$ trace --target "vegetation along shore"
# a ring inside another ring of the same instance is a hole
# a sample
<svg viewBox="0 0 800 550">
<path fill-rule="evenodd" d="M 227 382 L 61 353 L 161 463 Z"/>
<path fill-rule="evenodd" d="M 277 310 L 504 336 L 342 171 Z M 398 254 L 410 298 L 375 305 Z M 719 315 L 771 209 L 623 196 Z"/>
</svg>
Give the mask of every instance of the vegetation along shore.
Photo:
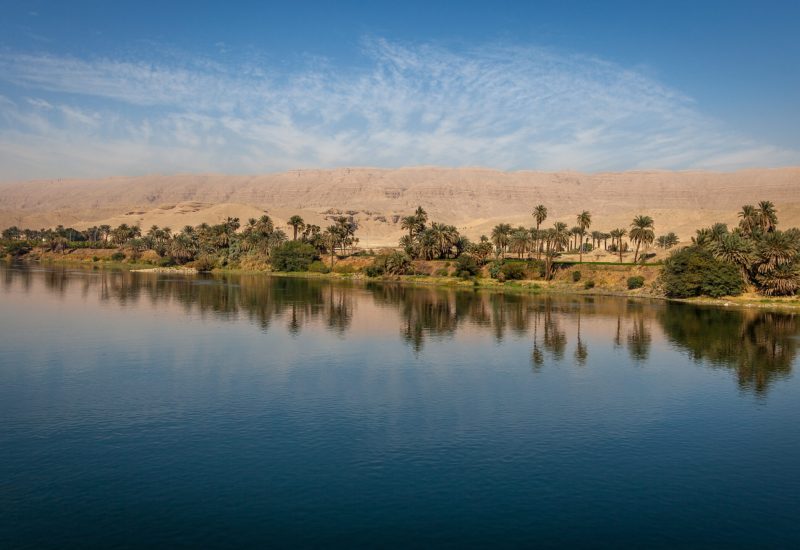
<svg viewBox="0 0 800 550">
<path fill-rule="evenodd" d="M 351 216 L 339 216 L 325 229 L 294 215 L 282 225 L 266 215 L 248 220 L 244 225 L 231 216 L 217 225 L 202 224 L 175 231 L 168 227 L 109 226 L 101 225 L 82 230 L 62 226 L 38 230 L 9 227 L 2 232 L 2 254 L 7 260 L 57 262 L 122 266 L 141 269 L 198 272 L 217 270 L 263 271 L 278 274 L 401 281 L 418 284 L 441 284 L 510 290 L 634 295 L 710 301 L 714 303 L 800 304 L 800 229 L 779 229 L 777 210 L 772 203 L 764 200 L 757 205 L 744 205 L 738 214 L 739 226 L 731 228 L 721 222 L 697 230 L 690 242 L 682 243 L 673 232 L 657 236 L 654 218 L 644 214 L 635 216 L 628 226 L 596 231 L 591 211 L 578 212 L 572 227 L 562 222 L 547 224 L 548 212 L 546 205 L 532 207 L 530 228 L 501 223 L 475 242 L 464 237 L 454 226 L 432 221 L 422 206 L 399 221 L 406 232 L 395 248 L 369 249 L 359 248 L 358 226 Z"/>
</svg>

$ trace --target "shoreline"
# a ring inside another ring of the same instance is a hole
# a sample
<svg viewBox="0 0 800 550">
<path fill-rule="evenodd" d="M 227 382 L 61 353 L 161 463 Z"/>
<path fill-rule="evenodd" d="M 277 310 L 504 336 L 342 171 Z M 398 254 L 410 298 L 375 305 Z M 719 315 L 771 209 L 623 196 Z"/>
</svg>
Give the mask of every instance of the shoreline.
<svg viewBox="0 0 800 550">
<path fill-rule="evenodd" d="M 414 287 L 443 288 L 463 291 L 476 290 L 514 294 L 573 296 L 589 297 L 605 296 L 639 300 L 643 299 L 671 303 L 729 308 L 794 311 L 800 311 L 800 297 L 770 297 L 751 294 L 719 298 L 702 297 L 690 298 L 673 298 L 639 289 L 631 291 L 624 291 L 599 288 L 585 289 L 577 288 L 577 283 L 530 280 L 499 282 L 494 279 L 482 278 L 466 280 L 450 276 L 444 277 L 429 275 L 404 275 L 392 277 L 368 277 L 362 273 L 344 273 L 284 272 L 244 269 L 215 269 L 209 272 L 200 272 L 194 268 L 174 267 L 159 267 L 144 263 L 131 263 L 107 261 L 97 262 L 66 258 L 49 258 L 43 259 L 17 260 L 24 264 L 55 265 L 78 267 L 92 270 L 109 269 L 143 274 L 214 275 L 258 275 L 272 277 L 321 280 L 341 282 L 396 284 Z M 592 266 L 589 262 L 579 265 Z"/>
</svg>

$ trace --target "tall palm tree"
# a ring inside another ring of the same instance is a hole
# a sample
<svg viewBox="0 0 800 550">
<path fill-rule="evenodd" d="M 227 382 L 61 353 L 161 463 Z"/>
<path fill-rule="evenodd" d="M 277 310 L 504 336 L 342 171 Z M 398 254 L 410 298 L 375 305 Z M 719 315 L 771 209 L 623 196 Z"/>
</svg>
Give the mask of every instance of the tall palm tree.
<svg viewBox="0 0 800 550">
<path fill-rule="evenodd" d="M 537 259 L 540 259 L 541 250 L 541 246 L 539 246 L 539 230 L 540 226 L 546 219 L 548 214 L 548 210 L 545 206 L 540 204 L 535 207 L 532 214 L 535 220 L 536 224 L 536 234 L 535 236 L 536 240 L 535 245 L 537 249 Z"/>
<path fill-rule="evenodd" d="M 409 235 L 408 236 L 413 239 L 416 230 L 418 226 L 418 218 L 414 214 L 409 216 L 404 216 L 401 220 L 401 228 L 409 231 Z"/>
<path fill-rule="evenodd" d="M 617 251 L 619 255 L 619 262 L 622 263 L 623 247 L 622 239 L 627 235 L 627 230 L 623 228 L 618 228 L 611 231 L 610 234 L 612 238 L 612 247 L 615 241 L 617 246 Z"/>
<path fill-rule="evenodd" d="M 570 234 L 565 223 L 561 222 L 555 222 L 553 229 L 552 241 L 556 252 L 564 250 L 568 246 L 570 239 Z"/>
<path fill-rule="evenodd" d="M 744 205 L 738 215 L 740 219 L 739 226 L 747 235 L 752 235 L 755 230 L 759 227 L 760 223 L 759 218 L 759 212 L 755 206 L 751 205 Z"/>
<path fill-rule="evenodd" d="M 526 253 L 530 250 L 532 237 L 530 232 L 525 227 L 519 227 L 511 233 L 509 243 L 509 248 L 512 252 L 517 253 L 519 258 L 522 259 L 525 253 Z"/>
<path fill-rule="evenodd" d="M 491 234 L 491 239 L 495 246 L 499 254 L 503 254 L 506 250 L 509 242 L 510 235 L 512 231 L 512 228 L 510 224 L 502 223 L 494 227 Z"/>
<path fill-rule="evenodd" d="M 293 240 L 297 241 L 298 230 L 302 230 L 305 226 L 305 223 L 302 217 L 298 215 L 294 215 L 289 218 L 287 225 L 293 228 Z"/>
<path fill-rule="evenodd" d="M 771 232 L 775 230 L 777 223 L 777 213 L 774 204 L 770 201 L 760 201 L 758 206 L 759 218 L 762 230 L 767 232 Z"/>
<path fill-rule="evenodd" d="M 573 242 L 572 247 L 573 249 L 577 249 L 577 244 L 579 240 L 581 233 L 581 228 L 578 226 L 573 226 L 570 230 L 570 234 L 571 234 L 573 238 Z"/>
<path fill-rule="evenodd" d="M 591 215 L 588 211 L 584 211 L 577 215 L 577 220 L 580 231 L 581 241 L 582 241 L 587 229 L 591 226 Z M 579 246 L 579 261 L 582 262 L 583 242 L 581 242 Z"/>
<path fill-rule="evenodd" d="M 636 243 L 636 249 L 634 259 L 635 264 L 638 260 L 638 255 L 641 245 L 649 246 L 655 239 L 654 229 L 654 224 L 653 220 L 650 216 L 640 215 L 635 217 L 631 225 L 630 232 L 630 238 L 632 242 Z"/>
</svg>

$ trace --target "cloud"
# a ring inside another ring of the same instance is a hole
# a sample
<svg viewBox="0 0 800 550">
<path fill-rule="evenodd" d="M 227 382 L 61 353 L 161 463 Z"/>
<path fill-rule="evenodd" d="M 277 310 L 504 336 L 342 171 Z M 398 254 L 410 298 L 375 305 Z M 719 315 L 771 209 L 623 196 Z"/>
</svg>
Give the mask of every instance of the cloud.
<svg viewBox="0 0 800 550">
<path fill-rule="evenodd" d="M 723 124 L 701 114 L 690 98 L 644 74 L 593 56 L 571 55 L 545 49 L 499 44 L 459 52 L 427 44 L 411 46 L 369 37 L 363 43 L 361 63 L 338 67 L 325 60 L 311 59 L 289 73 L 261 63 L 221 64 L 210 59 L 155 60 L 85 59 L 64 56 L 0 53 L 0 80 L 19 92 L 24 101 L 0 100 L 0 179 L 187 171 L 260 172 L 302 167 L 440 165 L 552 170 L 569 169 L 596 170 L 709 168 L 718 169 L 798 163 L 800 155 L 726 130 Z"/>
</svg>

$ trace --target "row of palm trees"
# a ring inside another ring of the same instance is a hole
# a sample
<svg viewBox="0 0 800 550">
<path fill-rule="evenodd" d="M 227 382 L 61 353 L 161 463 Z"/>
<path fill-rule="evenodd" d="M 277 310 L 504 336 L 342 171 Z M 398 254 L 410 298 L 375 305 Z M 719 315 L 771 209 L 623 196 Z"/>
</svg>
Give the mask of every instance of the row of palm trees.
<svg viewBox="0 0 800 550">
<path fill-rule="evenodd" d="M 136 260 L 145 250 L 153 250 L 161 257 L 171 259 L 181 265 L 201 258 L 208 263 L 227 265 L 249 258 L 265 262 L 269 261 L 272 251 L 288 240 L 286 233 L 276 226 L 267 214 L 257 219 L 252 217 L 242 228 L 239 218 L 229 217 L 217 225 L 202 223 L 195 226 L 187 225 L 176 233 L 169 227 L 152 226 L 144 233 L 138 225 L 121 224 L 116 227 L 101 225 L 82 230 L 61 226 L 51 229 L 34 230 L 11 227 L 2 232 L 3 239 L 41 245 L 50 250 L 63 252 L 70 248 L 87 245 L 94 248 L 113 246 L 123 248 Z M 299 240 L 314 247 L 318 254 L 345 254 L 357 245 L 359 239 L 355 236 L 357 225 L 352 218 L 341 216 L 332 219 L 333 223 L 324 230 L 317 225 L 305 223 L 301 217 L 295 215 L 288 220 L 287 225 L 293 232 L 293 240 Z"/>
<path fill-rule="evenodd" d="M 497 224 L 492 230 L 490 239 L 495 246 L 498 257 L 508 253 L 516 254 L 518 258 L 523 258 L 526 254 L 530 257 L 534 252 L 538 260 L 569 250 L 578 251 L 580 263 L 584 253 L 599 246 L 602 240 L 606 249 L 618 252 L 622 263 L 622 255 L 627 249 L 627 244 L 622 240 L 627 236 L 635 247 L 634 262 L 638 262 L 640 249 L 652 245 L 655 239 L 654 222 L 650 216 L 642 215 L 636 216 L 631 224 L 630 229 L 618 228 L 606 233 L 598 231 L 587 233 L 592 224 L 592 214 L 584 210 L 576 216 L 576 225 L 570 229 L 565 222 L 556 221 L 551 228 L 541 229 L 542 224 L 546 221 L 548 214 L 547 206 L 537 204 L 532 213 L 536 225 L 532 229 L 521 226 L 515 228 L 506 223 Z M 679 241 L 673 232 L 659 239 L 659 245 L 669 249 Z M 611 248 L 607 246 L 611 238 Z M 588 243 L 591 236 L 591 247 Z"/>
</svg>

